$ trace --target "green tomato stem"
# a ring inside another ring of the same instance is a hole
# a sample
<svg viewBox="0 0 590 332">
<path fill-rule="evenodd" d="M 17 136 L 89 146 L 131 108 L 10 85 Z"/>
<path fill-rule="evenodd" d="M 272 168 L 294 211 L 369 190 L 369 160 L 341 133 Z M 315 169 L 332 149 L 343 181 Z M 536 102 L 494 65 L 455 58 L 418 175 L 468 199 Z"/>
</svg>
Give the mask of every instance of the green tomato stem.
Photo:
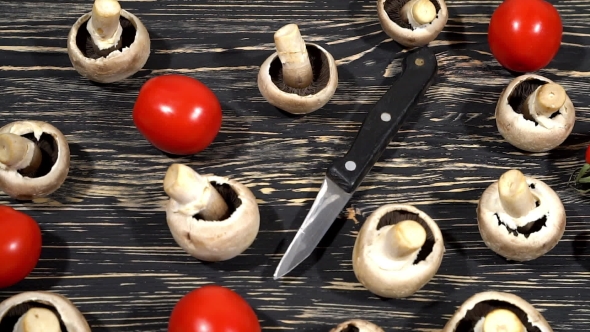
<svg viewBox="0 0 590 332">
<path fill-rule="evenodd" d="M 586 175 L 590 170 L 590 164 L 586 163 L 580 170 L 577 175 L 576 178 L 575 182 L 578 183 L 585 183 L 580 181 L 584 178 L 588 176 L 590 177 L 590 174 Z"/>
</svg>

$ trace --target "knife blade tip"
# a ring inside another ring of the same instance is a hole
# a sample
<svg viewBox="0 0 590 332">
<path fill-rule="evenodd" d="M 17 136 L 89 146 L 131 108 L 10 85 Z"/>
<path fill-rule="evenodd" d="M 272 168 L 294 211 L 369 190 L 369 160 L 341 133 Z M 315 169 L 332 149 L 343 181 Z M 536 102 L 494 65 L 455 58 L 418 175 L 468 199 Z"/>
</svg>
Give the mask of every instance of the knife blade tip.
<svg viewBox="0 0 590 332">
<path fill-rule="evenodd" d="M 273 279 L 276 280 L 277 280 L 283 277 L 287 272 L 282 271 L 281 269 L 281 265 L 279 265 L 273 275 Z"/>
</svg>

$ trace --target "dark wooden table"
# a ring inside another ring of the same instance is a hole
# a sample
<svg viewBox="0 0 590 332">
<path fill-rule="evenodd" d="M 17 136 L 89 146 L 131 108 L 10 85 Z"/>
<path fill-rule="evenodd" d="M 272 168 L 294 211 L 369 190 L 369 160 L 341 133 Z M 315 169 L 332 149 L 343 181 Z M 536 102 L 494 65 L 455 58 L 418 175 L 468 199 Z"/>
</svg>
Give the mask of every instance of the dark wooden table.
<svg viewBox="0 0 590 332">
<path fill-rule="evenodd" d="M 31 214 L 42 226 L 44 246 L 39 264 L 25 281 L 0 291 L 0 300 L 26 290 L 49 290 L 68 296 L 84 314 L 94 331 L 165 331 L 171 310 L 180 297 L 198 286 L 214 282 L 235 289 L 253 305 L 265 330 L 326 331 L 350 317 L 368 319 L 388 330 L 432 331 L 441 329 L 459 304 L 478 291 L 497 290 L 519 294 L 540 310 L 555 330 L 590 331 L 590 306 L 587 293 L 590 289 L 590 199 L 582 197 L 568 185 L 571 174 L 583 165 L 583 153 L 590 140 L 588 80 L 590 74 L 588 5 L 578 1 L 552 1 L 560 11 L 564 25 L 563 45 L 553 62 L 538 73 L 563 84 L 576 108 L 577 122 L 570 137 L 560 147 L 548 153 L 526 154 L 506 143 L 495 128 L 494 111 L 498 95 L 513 77 L 492 58 L 485 38 L 489 18 L 500 1 L 447 1 L 450 16 L 446 28 L 432 44 L 440 66 L 438 78 L 351 200 L 344 217 L 336 221 L 311 257 L 281 281 L 274 281 L 271 275 L 313 202 L 330 161 L 346 152 L 368 110 L 384 93 L 400 69 L 401 48 L 381 31 L 374 0 L 276 1 L 159 1 L 122 1 L 122 6 L 139 17 L 151 33 L 152 53 L 144 69 L 132 78 L 109 85 L 93 84 L 73 70 L 66 51 L 66 36 L 76 19 L 91 8 L 92 1 L 0 1 L 0 92 L 2 125 L 18 120 L 42 120 L 52 123 L 67 136 L 72 154 L 70 173 L 62 188 L 47 198 L 21 202 L 0 195 L 0 202 Z M 231 177 L 245 183 L 258 198 L 262 229 L 252 246 L 239 257 L 222 263 L 202 263 L 184 253 L 174 242 L 166 224 L 162 180 L 168 166 L 174 162 L 187 164 L 201 172 Z M 407 299 L 381 300 L 359 285 L 352 271 L 351 258 L 355 238 L 364 220 L 379 206 L 390 203 L 412 203 L 437 220 L 445 238 L 446 253 L 437 275 L 419 292 Z M 549 183 L 562 199 L 568 216 L 565 234 L 556 248 L 541 258 L 525 263 L 508 262 L 485 247 L 477 229 L 476 204 L 483 190 L 511 167 Z M 223 106 L 224 120 L 220 134 L 206 152 L 174 159 L 152 147 L 135 128 L 130 114 L 140 87 L 148 78 L 167 73 L 181 73 L 201 80 L 217 94 Z M 337 92 L 325 107 L 307 116 L 290 116 L 269 105 L 258 92 L 256 81 L 259 66 L 274 51 L 273 32 L 287 23 L 297 23 L 306 41 L 322 45 L 336 58 L 340 80 Z"/>
</svg>

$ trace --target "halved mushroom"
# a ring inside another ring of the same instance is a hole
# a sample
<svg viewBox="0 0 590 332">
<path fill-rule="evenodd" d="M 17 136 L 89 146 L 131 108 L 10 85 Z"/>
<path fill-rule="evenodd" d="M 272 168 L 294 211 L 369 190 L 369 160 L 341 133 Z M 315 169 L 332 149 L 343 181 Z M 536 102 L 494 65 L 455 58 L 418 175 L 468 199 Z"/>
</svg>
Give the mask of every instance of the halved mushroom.
<svg viewBox="0 0 590 332">
<path fill-rule="evenodd" d="M 369 321 L 358 319 L 352 319 L 344 322 L 331 329 L 330 332 L 384 332 L 383 329 Z"/>
<path fill-rule="evenodd" d="M 15 199 L 24 200 L 47 196 L 57 190 L 64 182 L 69 171 L 70 161 L 70 153 L 68 143 L 64 135 L 55 127 L 48 123 L 40 121 L 17 121 L 0 128 L 0 188 L 7 194 Z"/>
<path fill-rule="evenodd" d="M 93 81 L 103 83 L 110 83 L 122 80 L 133 75 L 145 65 L 150 53 L 150 40 L 148 31 L 139 19 L 132 14 L 122 9 L 117 0 L 95 0 L 92 11 L 80 17 L 72 27 L 68 35 L 67 46 L 69 57 L 75 70 L 83 76 Z"/>
<path fill-rule="evenodd" d="M 168 169 L 164 179 L 164 190 L 170 198 L 166 207 L 167 222 L 173 236 L 178 245 L 195 258 L 205 261 L 221 261 L 230 259 L 242 253 L 252 244 L 258 233 L 260 221 L 259 209 L 255 197 L 247 187 L 236 181 L 224 177 L 212 176 L 202 176 L 186 165 L 178 164 L 172 164 Z"/>
<path fill-rule="evenodd" d="M 435 39 L 446 25 L 448 18 L 448 12 L 446 4 L 444 0 L 377 0 L 377 10 L 380 23 L 384 32 L 395 41 L 404 46 L 409 48 L 422 46 L 426 45 Z"/>
<path fill-rule="evenodd" d="M 551 150 L 563 143 L 572 131 L 575 121 L 575 108 L 563 87 L 544 77 L 532 74 L 516 77 L 503 91 L 497 103 L 495 113 L 497 127 L 501 135 L 512 145 L 522 150 L 530 152 L 543 152 Z"/>
<path fill-rule="evenodd" d="M 317 110 L 325 105 L 333 96 L 338 84 L 338 75 L 336 63 L 330 53 L 318 45 L 304 42 L 296 24 L 289 24 L 276 31 L 274 38 L 277 51 L 267 58 L 261 66 L 258 75 L 258 87 L 264 98 L 272 105 L 287 112 L 295 114 L 306 114 Z"/>
<path fill-rule="evenodd" d="M 564 207 L 559 197 L 548 185 L 541 181 L 525 175 L 518 170 L 509 170 L 502 175 L 499 180 L 491 184 L 483 193 L 478 203 L 477 209 L 478 227 L 483 240 L 490 249 L 509 260 L 520 261 L 527 261 L 540 257 L 555 247 L 564 233 L 566 222 L 566 215 Z"/>
<path fill-rule="evenodd" d="M 0 331 L 27 332 L 90 332 L 91 330 L 85 318 L 70 300 L 59 294 L 51 292 L 41 291 L 19 293 L 9 298 L 0 303 Z"/>
<path fill-rule="evenodd" d="M 427 214 L 410 205 L 400 204 L 389 204 L 381 207 L 372 213 L 362 226 L 354 245 L 353 254 L 353 270 L 358 280 L 370 291 L 379 296 L 389 298 L 398 298 L 410 296 L 423 287 L 436 273 L 441 263 L 445 249 L 442 235 L 438 226 Z"/>
<path fill-rule="evenodd" d="M 524 332 L 529 331 L 548 332 L 552 332 L 552 328 L 540 313 L 530 304 L 519 296 L 504 292 L 488 291 L 475 294 L 464 302 L 457 310 L 442 330 L 442 332 L 466 332 L 470 331 L 485 332 Z"/>
</svg>

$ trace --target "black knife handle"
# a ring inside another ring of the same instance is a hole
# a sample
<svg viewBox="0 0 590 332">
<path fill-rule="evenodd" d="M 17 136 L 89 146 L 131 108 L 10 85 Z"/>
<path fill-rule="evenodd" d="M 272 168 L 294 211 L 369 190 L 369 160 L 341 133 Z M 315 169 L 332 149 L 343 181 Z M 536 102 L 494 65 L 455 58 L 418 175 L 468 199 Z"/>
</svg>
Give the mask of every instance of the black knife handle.
<svg viewBox="0 0 590 332">
<path fill-rule="evenodd" d="M 402 72 L 390 88 L 367 115 L 351 147 L 345 156 L 334 161 L 327 171 L 327 176 L 346 192 L 351 193 L 355 191 L 369 171 L 380 157 L 404 121 L 410 110 L 414 108 L 433 81 L 438 67 L 436 57 L 427 46 L 408 52 L 402 63 Z"/>
</svg>

